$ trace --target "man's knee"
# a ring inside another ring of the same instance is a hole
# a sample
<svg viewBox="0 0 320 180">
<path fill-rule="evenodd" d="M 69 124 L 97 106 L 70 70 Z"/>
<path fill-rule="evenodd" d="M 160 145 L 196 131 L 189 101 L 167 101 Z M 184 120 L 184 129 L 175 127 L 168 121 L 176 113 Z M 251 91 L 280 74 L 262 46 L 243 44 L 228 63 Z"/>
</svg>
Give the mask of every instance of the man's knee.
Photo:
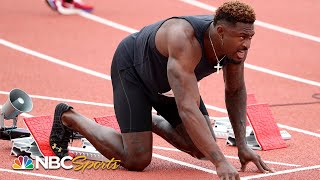
<svg viewBox="0 0 320 180">
<path fill-rule="evenodd" d="M 125 163 L 125 168 L 126 168 L 130 171 L 143 171 L 151 162 L 152 157 L 152 153 L 150 152 L 151 153 L 146 153 L 143 155 L 141 154 L 137 156 L 133 155 L 129 156 Z"/>
<path fill-rule="evenodd" d="M 152 156 L 152 132 L 150 131 L 146 131 L 148 132 L 144 132 L 124 133 L 122 134 L 124 142 L 125 142 L 125 155 L 123 163 L 123 166 L 127 169 L 133 171 L 141 171 L 143 170 L 150 164 Z"/>
</svg>

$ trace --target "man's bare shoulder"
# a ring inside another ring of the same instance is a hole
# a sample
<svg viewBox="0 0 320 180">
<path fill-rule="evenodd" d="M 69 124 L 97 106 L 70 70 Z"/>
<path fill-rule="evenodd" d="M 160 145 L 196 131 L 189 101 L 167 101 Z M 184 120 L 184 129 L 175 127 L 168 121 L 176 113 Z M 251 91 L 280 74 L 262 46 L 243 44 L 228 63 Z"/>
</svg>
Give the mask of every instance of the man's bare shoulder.
<svg viewBox="0 0 320 180">
<path fill-rule="evenodd" d="M 190 35 L 190 36 L 194 35 L 194 30 L 192 26 L 187 20 L 179 18 L 172 18 L 163 23 L 161 27 L 158 29 L 164 31 L 168 33 L 176 32 L 179 33 L 185 33 L 186 35 Z"/>
<path fill-rule="evenodd" d="M 168 56 L 168 46 L 174 47 L 174 49 L 184 49 L 186 44 L 197 44 L 198 42 L 196 39 L 194 30 L 192 26 L 187 20 L 178 18 L 174 18 L 168 20 L 162 24 L 162 25 L 159 29 L 156 35 L 156 45 L 160 52 L 167 56 Z"/>
</svg>

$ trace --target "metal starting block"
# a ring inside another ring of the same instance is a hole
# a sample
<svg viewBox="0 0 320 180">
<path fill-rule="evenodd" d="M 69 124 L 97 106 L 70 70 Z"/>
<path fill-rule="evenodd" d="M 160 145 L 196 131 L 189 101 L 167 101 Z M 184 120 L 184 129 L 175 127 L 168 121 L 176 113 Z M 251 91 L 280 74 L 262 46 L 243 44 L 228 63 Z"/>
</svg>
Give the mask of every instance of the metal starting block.
<svg viewBox="0 0 320 180">
<path fill-rule="evenodd" d="M 220 118 L 215 118 L 215 123 L 213 127 L 213 128 L 216 138 L 221 139 L 226 139 L 226 144 L 231 146 L 235 146 L 236 145 L 235 140 L 235 136 L 232 127 L 231 123 L 228 117 L 222 117 Z M 262 150 L 262 149 L 258 142 L 257 142 L 255 134 L 253 128 L 250 126 L 246 126 L 246 135 L 247 145 L 251 148 L 257 150 Z M 281 129 L 280 134 L 283 140 L 289 140 L 291 139 L 291 135 L 286 131 Z"/>
<path fill-rule="evenodd" d="M 31 157 L 33 160 L 37 156 L 43 157 L 37 146 L 36 142 L 35 141 L 32 137 L 27 137 L 23 138 L 19 138 L 13 139 L 11 140 L 12 146 L 11 151 L 11 155 L 16 156 L 22 156 L 26 155 Z"/>
</svg>

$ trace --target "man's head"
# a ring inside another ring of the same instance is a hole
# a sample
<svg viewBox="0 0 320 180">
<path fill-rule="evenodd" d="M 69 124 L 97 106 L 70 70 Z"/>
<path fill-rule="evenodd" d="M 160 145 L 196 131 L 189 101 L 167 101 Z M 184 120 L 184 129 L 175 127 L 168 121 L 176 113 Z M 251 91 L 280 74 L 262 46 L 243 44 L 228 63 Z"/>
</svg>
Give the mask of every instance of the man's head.
<svg viewBox="0 0 320 180">
<path fill-rule="evenodd" d="M 247 55 L 247 51 L 250 47 L 251 39 L 254 34 L 254 23 L 256 19 L 254 10 L 248 5 L 238 1 L 232 1 L 225 3 L 217 9 L 216 14 L 214 18 L 213 24 L 217 32 L 221 39 L 222 49 L 228 58 L 232 59 L 237 62 L 240 62 L 245 59 Z"/>
</svg>

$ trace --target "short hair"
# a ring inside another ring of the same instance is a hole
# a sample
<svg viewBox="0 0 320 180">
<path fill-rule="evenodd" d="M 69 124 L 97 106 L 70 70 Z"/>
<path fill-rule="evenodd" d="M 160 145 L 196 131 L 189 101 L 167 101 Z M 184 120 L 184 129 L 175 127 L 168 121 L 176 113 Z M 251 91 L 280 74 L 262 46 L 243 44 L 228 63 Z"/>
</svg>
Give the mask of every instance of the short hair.
<svg viewBox="0 0 320 180">
<path fill-rule="evenodd" d="M 216 11 L 216 13 L 213 20 L 213 24 L 214 26 L 220 21 L 226 21 L 234 25 L 238 22 L 252 24 L 255 22 L 256 18 L 253 8 L 246 4 L 238 1 L 229 1 L 231 2 L 226 2 L 221 5 Z"/>
</svg>

